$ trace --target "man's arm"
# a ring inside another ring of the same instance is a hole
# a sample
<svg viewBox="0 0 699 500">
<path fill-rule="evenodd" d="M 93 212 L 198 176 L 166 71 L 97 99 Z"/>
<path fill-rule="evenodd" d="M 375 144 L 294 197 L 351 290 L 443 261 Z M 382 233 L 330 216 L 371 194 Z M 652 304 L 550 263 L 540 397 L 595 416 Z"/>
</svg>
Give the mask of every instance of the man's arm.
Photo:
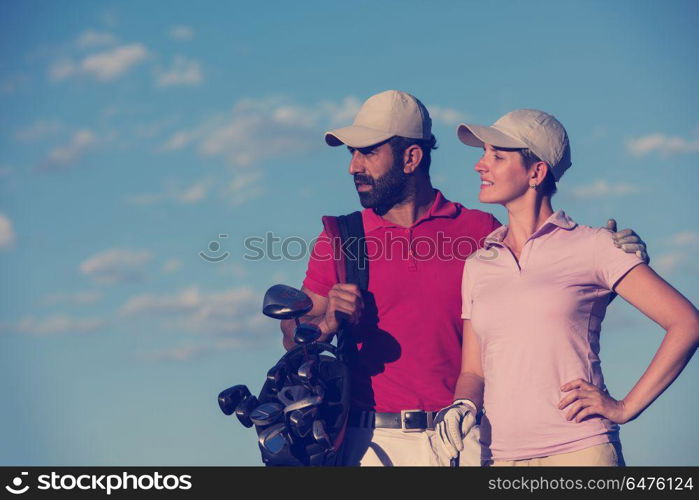
<svg viewBox="0 0 699 500">
<path fill-rule="evenodd" d="M 316 324 L 321 329 L 321 335 L 318 340 L 322 342 L 330 342 L 339 327 L 339 322 L 344 319 L 353 324 L 358 324 L 364 306 L 360 291 L 355 284 L 335 284 L 330 290 L 327 297 L 315 293 L 304 286 L 300 289 L 312 299 L 313 307 L 308 314 L 300 318 L 300 322 Z M 281 320 L 281 327 L 283 334 L 283 344 L 286 350 L 290 350 L 296 345 L 294 341 L 295 320 Z"/>
</svg>

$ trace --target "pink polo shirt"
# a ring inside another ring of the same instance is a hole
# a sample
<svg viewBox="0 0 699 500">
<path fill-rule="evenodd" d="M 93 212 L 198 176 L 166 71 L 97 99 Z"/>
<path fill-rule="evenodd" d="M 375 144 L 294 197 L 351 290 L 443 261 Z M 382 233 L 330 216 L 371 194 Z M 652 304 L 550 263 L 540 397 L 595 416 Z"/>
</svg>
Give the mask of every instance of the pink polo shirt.
<svg viewBox="0 0 699 500">
<path fill-rule="evenodd" d="M 464 266 L 462 288 L 462 319 L 469 319 L 480 343 L 485 382 L 484 404 L 485 414 L 481 428 L 481 440 L 486 447 L 484 458 L 496 460 L 519 460 L 570 452 L 618 439 L 618 425 L 604 418 L 590 418 L 583 422 L 567 421 L 565 417 L 569 409 L 560 410 L 556 407 L 565 394 L 559 390 L 564 383 L 581 378 L 605 390 L 599 355 L 599 334 L 612 289 L 627 272 L 643 261 L 615 247 L 610 232 L 604 229 L 580 226 L 559 209 L 525 242 L 518 265 L 510 250 L 502 242 L 507 232 L 507 226 L 502 226 L 489 235 L 483 248 L 470 257 Z"/>
<path fill-rule="evenodd" d="M 354 328 L 354 335 L 359 345 L 359 355 L 356 364 L 351 366 L 353 403 L 356 407 L 384 412 L 397 412 L 408 409 L 438 410 L 451 404 L 456 380 L 460 371 L 462 330 L 461 313 L 461 275 L 465 259 L 483 243 L 487 235 L 500 224 L 492 215 L 448 201 L 437 190 L 435 201 L 423 216 L 410 227 L 397 226 L 368 209 L 362 211 L 369 265 L 368 293 L 364 294 L 365 308 L 360 325 Z M 323 231 L 314 247 L 303 286 L 324 297 L 338 280 L 328 236 Z"/>
</svg>

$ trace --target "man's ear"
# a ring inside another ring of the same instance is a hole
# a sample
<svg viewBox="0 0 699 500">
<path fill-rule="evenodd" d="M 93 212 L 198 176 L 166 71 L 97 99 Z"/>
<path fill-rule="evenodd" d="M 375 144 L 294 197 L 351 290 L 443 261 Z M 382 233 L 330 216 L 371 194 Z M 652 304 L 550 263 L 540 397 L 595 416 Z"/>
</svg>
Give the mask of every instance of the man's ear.
<svg viewBox="0 0 699 500">
<path fill-rule="evenodd" d="M 403 162 L 404 164 L 404 169 L 403 169 L 406 174 L 412 174 L 418 167 L 422 160 L 423 156 L 423 152 L 421 148 L 415 144 L 411 144 L 404 152 Z"/>
</svg>

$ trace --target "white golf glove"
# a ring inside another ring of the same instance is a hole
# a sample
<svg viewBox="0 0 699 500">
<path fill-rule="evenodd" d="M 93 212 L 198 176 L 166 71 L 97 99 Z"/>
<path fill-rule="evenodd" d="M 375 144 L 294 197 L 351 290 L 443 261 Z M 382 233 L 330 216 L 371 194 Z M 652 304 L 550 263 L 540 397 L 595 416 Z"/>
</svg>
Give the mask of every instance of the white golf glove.
<svg viewBox="0 0 699 500">
<path fill-rule="evenodd" d="M 460 399 L 455 401 L 449 406 L 439 411 L 436 416 L 434 421 L 436 434 L 444 456 L 448 457 L 448 459 L 456 458 L 463 449 L 463 441 L 476 422 L 477 409 L 475 405 L 471 400 L 465 399 Z"/>
</svg>

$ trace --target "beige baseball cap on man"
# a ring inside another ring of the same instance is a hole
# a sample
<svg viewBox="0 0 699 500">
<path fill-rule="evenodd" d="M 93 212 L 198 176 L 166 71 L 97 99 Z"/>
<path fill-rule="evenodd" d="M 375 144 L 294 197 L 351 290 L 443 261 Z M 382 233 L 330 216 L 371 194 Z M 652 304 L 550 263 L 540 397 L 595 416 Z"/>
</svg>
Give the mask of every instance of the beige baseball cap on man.
<svg viewBox="0 0 699 500">
<path fill-rule="evenodd" d="M 352 125 L 326 132 L 325 137 L 326 143 L 331 146 L 345 145 L 356 148 L 361 148 L 374 145 L 396 136 L 418 139 L 429 139 L 431 135 L 431 120 L 428 112 L 424 105 L 415 97 L 405 92 L 394 90 L 388 90 L 375 95 L 366 100 L 358 112 Z"/>
<path fill-rule="evenodd" d="M 486 143 L 496 147 L 505 148 L 527 148 L 548 164 L 557 182 L 563 174 L 571 165 L 571 157 L 569 141 L 565 128 L 554 116 L 539 110 L 527 109 L 520 109 L 508 113 L 500 118 L 491 126 L 484 126 L 469 124 L 461 124 L 456 131 L 460 141 L 467 145 L 481 148 Z"/>
</svg>

